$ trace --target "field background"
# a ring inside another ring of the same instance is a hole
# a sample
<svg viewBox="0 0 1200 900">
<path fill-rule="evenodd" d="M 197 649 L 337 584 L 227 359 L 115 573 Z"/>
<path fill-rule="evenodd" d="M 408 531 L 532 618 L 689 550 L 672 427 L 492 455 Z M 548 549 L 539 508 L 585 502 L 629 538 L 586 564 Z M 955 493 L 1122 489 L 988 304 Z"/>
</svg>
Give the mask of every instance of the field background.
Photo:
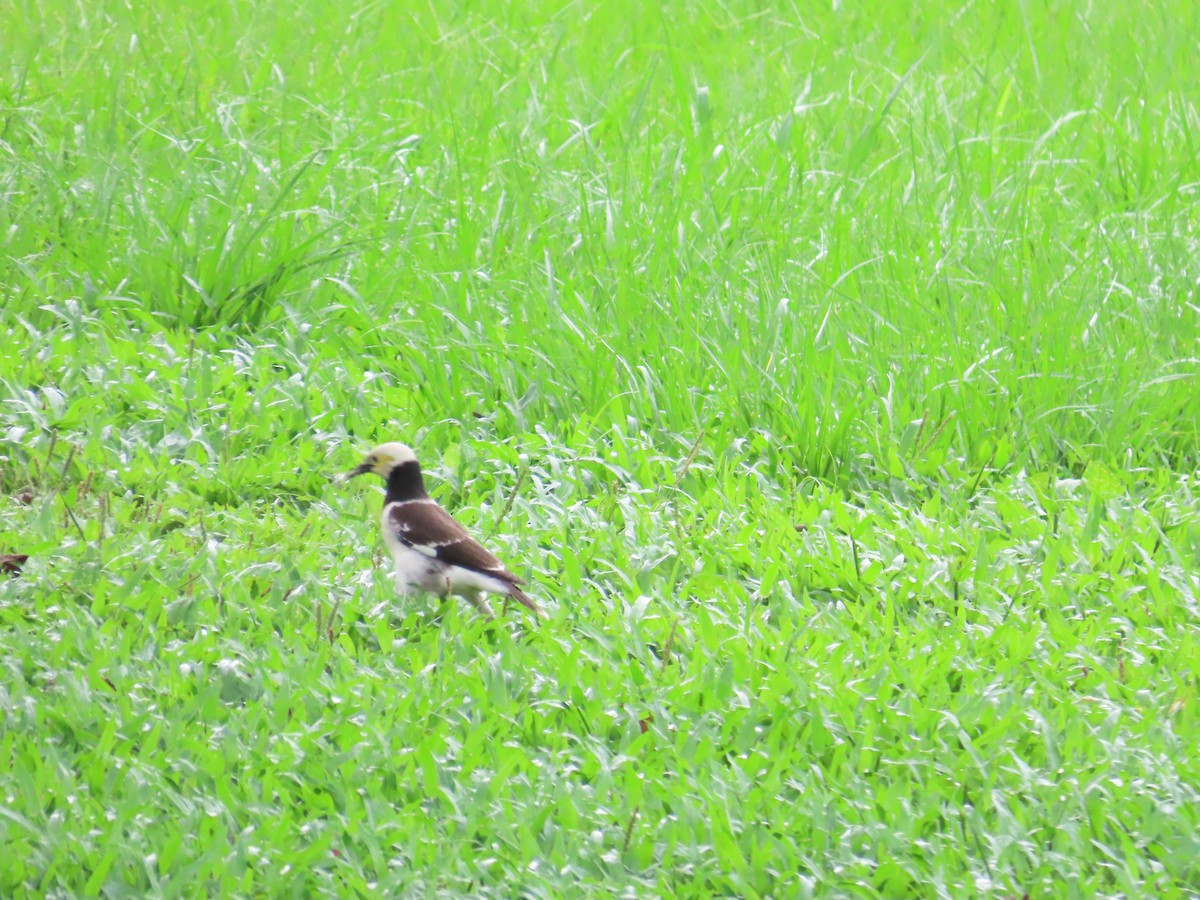
<svg viewBox="0 0 1200 900">
<path fill-rule="evenodd" d="M 21 576 L 0 579 L 0 896 L 306 896 L 1179 897 L 1199 894 L 1200 306 L 1200 6 L 1190 0 L 877 3 L 460 3 L 10 1 L 0 6 L 0 550 L 30 555 Z M 489 627 L 460 604 L 395 603 L 375 524 L 379 490 L 329 481 L 389 438 L 417 446 L 434 492 L 523 576 L 552 615 L 540 626 L 515 613 Z"/>
</svg>

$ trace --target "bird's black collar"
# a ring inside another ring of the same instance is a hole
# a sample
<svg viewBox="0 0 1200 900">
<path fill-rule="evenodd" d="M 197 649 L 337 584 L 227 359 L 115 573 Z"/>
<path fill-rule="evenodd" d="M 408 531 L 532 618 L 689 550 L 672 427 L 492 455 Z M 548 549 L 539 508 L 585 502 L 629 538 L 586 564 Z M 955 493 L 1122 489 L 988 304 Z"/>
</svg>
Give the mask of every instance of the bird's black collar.
<svg viewBox="0 0 1200 900">
<path fill-rule="evenodd" d="M 414 461 L 395 466 L 388 475 L 385 503 L 389 503 L 426 498 L 428 495 L 425 489 L 419 463 Z"/>
</svg>

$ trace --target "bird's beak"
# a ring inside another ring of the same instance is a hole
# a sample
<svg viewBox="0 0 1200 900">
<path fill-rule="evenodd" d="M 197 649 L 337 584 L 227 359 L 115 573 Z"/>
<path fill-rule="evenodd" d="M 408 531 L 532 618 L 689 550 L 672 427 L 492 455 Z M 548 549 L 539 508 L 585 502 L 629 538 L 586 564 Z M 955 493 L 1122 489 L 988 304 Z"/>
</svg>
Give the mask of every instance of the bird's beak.
<svg viewBox="0 0 1200 900">
<path fill-rule="evenodd" d="M 341 480 L 347 481 L 355 477 L 371 472 L 372 468 L 369 464 L 364 462 L 358 466 L 343 475 Z"/>
</svg>

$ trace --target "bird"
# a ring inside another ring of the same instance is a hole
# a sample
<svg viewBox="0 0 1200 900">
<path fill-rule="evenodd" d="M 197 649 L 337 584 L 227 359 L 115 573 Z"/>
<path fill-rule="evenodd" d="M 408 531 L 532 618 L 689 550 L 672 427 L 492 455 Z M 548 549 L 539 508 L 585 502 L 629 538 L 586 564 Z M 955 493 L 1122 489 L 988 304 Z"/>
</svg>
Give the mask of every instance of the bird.
<svg viewBox="0 0 1200 900">
<path fill-rule="evenodd" d="M 513 574 L 490 552 L 479 543 L 426 491 L 420 465 L 413 449 L 402 443 L 390 442 L 379 445 L 369 452 L 361 463 L 343 476 L 344 481 L 367 473 L 380 476 L 386 482 L 386 493 L 380 520 L 383 538 L 394 560 L 396 591 L 405 596 L 422 590 L 444 597 L 453 594 L 465 598 L 485 619 L 494 619 L 494 611 L 484 595 L 490 593 L 514 599 L 540 616 L 543 610 L 522 590 L 523 580 Z"/>
</svg>

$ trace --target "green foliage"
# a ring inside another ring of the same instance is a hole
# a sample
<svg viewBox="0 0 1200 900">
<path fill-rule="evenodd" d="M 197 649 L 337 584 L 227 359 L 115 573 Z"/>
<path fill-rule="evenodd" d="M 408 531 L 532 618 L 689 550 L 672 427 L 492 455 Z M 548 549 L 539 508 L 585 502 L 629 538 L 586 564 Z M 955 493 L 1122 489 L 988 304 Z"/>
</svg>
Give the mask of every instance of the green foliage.
<svg viewBox="0 0 1200 900">
<path fill-rule="evenodd" d="M 383 4 L 14 1 L 0 10 L 0 552 L 29 555 L 19 577 L 0 576 L 0 896 L 1182 896 L 1199 884 L 1196 621 L 1200 563 L 1200 342 L 1196 4 L 1155 0 L 1135 16 L 1115 2 L 977 6 L 837 3 L 780 10 L 753 4 Z M 514 613 L 491 627 L 457 604 L 396 600 L 375 529 L 376 493 L 329 480 L 385 438 L 417 445 L 437 495 L 527 580 L 552 615 L 539 625 Z"/>
</svg>

